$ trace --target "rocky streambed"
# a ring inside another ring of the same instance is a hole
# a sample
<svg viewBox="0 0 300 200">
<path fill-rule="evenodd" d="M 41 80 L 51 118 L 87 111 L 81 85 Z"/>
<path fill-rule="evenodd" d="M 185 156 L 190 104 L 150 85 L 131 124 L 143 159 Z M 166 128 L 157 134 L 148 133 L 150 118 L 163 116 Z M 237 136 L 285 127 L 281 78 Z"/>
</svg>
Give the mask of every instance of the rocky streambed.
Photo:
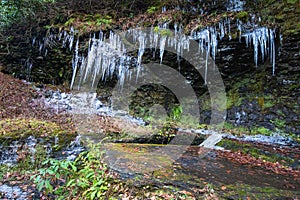
<svg viewBox="0 0 300 200">
<path fill-rule="evenodd" d="M 78 95 L 56 91 L 36 89 L 34 85 L 13 79 L 6 75 L 1 76 L 10 82 L 15 81 L 18 87 L 27 88 L 35 88 L 31 92 L 42 96 L 33 95 L 29 101 L 21 103 L 15 102 L 19 109 L 31 110 L 31 102 L 40 102 L 41 107 L 38 106 L 27 114 L 29 115 L 37 109 L 45 109 L 44 116 L 49 114 L 62 117 L 60 126 L 65 126 L 66 115 L 73 120 L 79 120 L 87 126 L 74 125 L 76 131 L 81 134 L 82 144 L 88 139 L 95 143 L 104 142 L 103 148 L 105 152 L 105 159 L 110 169 L 118 174 L 120 179 L 125 181 L 136 180 L 132 183 L 137 187 L 148 185 L 159 188 L 170 187 L 174 189 L 179 188 L 189 191 L 196 196 L 204 193 L 201 189 L 210 183 L 217 194 L 223 197 L 234 198 L 246 197 L 277 198 L 285 197 L 296 198 L 299 194 L 299 144 L 290 138 L 279 135 L 267 136 L 260 135 L 250 136 L 236 136 L 226 133 L 226 129 L 219 133 L 224 138 L 216 145 L 223 148 L 223 150 L 209 149 L 197 146 L 210 135 L 215 132 L 206 128 L 202 129 L 190 129 L 176 128 L 176 134 L 190 134 L 197 138 L 193 146 L 185 148 L 180 146 L 162 144 L 164 137 L 158 134 L 158 128 L 147 126 L 142 120 L 129 116 L 127 112 L 115 111 L 100 102 L 94 94 Z M 3 198 L 10 198 L 14 194 L 16 199 L 23 199 L 28 196 L 40 195 L 35 189 L 26 186 L 30 181 L 22 181 L 18 175 L 19 180 L 10 179 L 11 174 L 6 174 L 3 179 L 1 188 Z M 11 131 L 17 126 L 17 130 L 29 130 L 33 133 L 35 124 L 40 124 L 37 129 L 42 131 L 44 137 L 50 139 L 55 124 L 48 132 L 47 125 L 42 120 L 52 119 L 37 115 L 41 122 L 20 121 L 7 118 L 1 120 L 2 135 L 5 139 L 4 131 Z M 85 148 L 77 142 L 72 142 L 60 151 L 65 157 L 72 158 Z M 18 162 L 22 161 L 22 156 L 29 154 L 17 147 L 16 153 Z M 36 139 L 29 136 L 30 141 L 21 145 L 30 147 Z M 13 102 L 3 100 L 0 102 L 4 105 Z M 27 113 L 13 113 L 19 117 Z M 60 157 L 61 153 L 51 155 Z M 55 147 L 55 136 L 52 141 Z M 77 101 L 84 105 L 73 103 Z M 52 123 L 58 123 L 57 118 Z M 89 121 L 91 126 L 86 125 Z M 80 111 L 83 115 L 79 117 Z M 78 104 L 81 109 L 77 109 Z M 174 157 L 169 155 L 179 155 Z"/>
</svg>

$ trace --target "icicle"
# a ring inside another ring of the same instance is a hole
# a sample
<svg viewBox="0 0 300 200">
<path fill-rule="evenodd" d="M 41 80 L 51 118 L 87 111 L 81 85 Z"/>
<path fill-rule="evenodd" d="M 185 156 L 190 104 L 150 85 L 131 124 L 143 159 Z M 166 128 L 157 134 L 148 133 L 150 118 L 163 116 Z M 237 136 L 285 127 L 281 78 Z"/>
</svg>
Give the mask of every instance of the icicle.
<svg viewBox="0 0 300 200">
<path fill-rule="evenodd" d="M 62 47 L 65 48 L 68 40 L 68 35 L 66 31 L 64 31 L 62 45 Z"/>
<path fill-rule="evenodd" d="M 220 37 L 220 39 L 221 41 L 224 36 L 225 36 L 224 23 L 225 22 L 219 22 L 220 35 L 219 33 Z"/>
<path fill-rule="evenodd" d="M 218 41 L 217 40 L 217 35 L 215 29 L 211 28 L 210 32 L 211 36 L 210 35 L 211 40 L 211 44 L 209 45 L 211 45 L 212 57 L 214 61 L 215 59 L 217 48 Z"/>
<path fill-rule="evenodd" d="M 45 58 L 47 56 L 48 50 L 49 49 L 45 49 L 44 56 Z"/>
<path fill-rule="evenodd" d="M 254 52 L 254 61 L 257 68 L 258 62 L 258 40 L 256 32 L 254 32 L 252 33 L 252 37 Z"/>
<path fill-rule="evenodd" d="M 238 19 L 237 22 L 237 28 L 239 32 L 239 42 L 241 42 L 242 32 L 242 26 L 240 21 Z"/>
<path fill-rule="evenodd" d="M 70 35 L 69 38 L 69 50 L 71 51 L 73 46 L 74 36 L 75 35 Z"/>
<path fill-rule="evenodd" d="M 205 71 L 204 84 L 207 85 L 207 81 L 208 67 L 208 62 L 209 54 L 209 50 L 207 50 L 206 53 L 205 67 Z"/>
<path fill-rule="evenodd" d="M 166 35 L 162 35 L 160 41 L 160 62 L 161 64 L 163 60 L 163 56 L 166 43 L 167 36 Z"/>
<path fill-rule="evenodd" d="M 155 53 L 157 49 L 158 41 L 159 37 L 159 33 L 155 30 L 153 32 L 153 42 L 151 46 L 153 47 L 151 48 L 154 48 L 153 54 L 153 58 L 155 58 Z"/>
<path fill-rule="evenodd" d="M 272 65 L 272 73 L 274 77 L 275 73 L 275 68 L 276 56 L 275 58 L 276 54 L 275 41 L 275 32 L 274 30 L 270 30 L 270 58 Z"/>
<path fill-rule="evenodd" d="M 59 141 L 59 140 L 58 136 L 55 136 L 54 139 L 54 146 L 57 146 Z"/>
<path fill-rule="evenodd" d="M 251 41 L 251 38 L 249 34 L 248 34 L 244 36 L 245 38 L 246 47 L 249 48 L 250 45 L 249 45 Z"/>
<path fill-rule="evenodd" d="M 36 37 L 35 36 L 32 40 L 32 46 L 34 46 L 36 41 Z"/>
<path fill-rule="evenodd" d="M 138 38 L 139 43 L 138 58 L 138 65 L 140 66 L 142 62 L 142 57 L 144 53 L 146 44 L 146 34 L 141 31 L 140 32 Z"/>
<path fill-rule="evenodd" d="M 178 28 L 178 24 L 176 23 L 175 22 L 174 27 L 175 37 L 177 35 L 179 31 Z"/>
<path fill-rule="evenodd" d="M 267 55 L 269 55 L 273 70 L 273 76 L 275 72 L 275 59 L 276 54 L 275 43 L 275 34 L 274 30 L 271 30 L 266 27 L 261 27 L 263 28 L 258 28 L 249 33 L 244 34 L 243 37 L 245 37 L 246 46 L 248 47 L 252 44 L 253 45 L 254 53 L 254 60 L 256 67 L 258 64 L 258 59 L 259 49 L 262 56 L 262 61 L 263 63 L 266 56 Z"/>
<path fill-rule="evenodd" d="M 93 39 L 91 45 L 90 50 L 89 48 L 87 59 L 86 70 L 84 76 L 83 81 L 86 81 L 87 79 L 87 77 L 91 69 L 92 69 L 95 58 L 94 56 L 96 52 L 96 44 L 97 46 L 95 39 Z"/>
<path fill-rule="evenodd" d="M 44 46 L 41 42 L 39 45 L 39 53 L 41 56 L 42 52 Z"/>
<path fill-rule="evenodd" d="M 79 42 L 79 38 L 78 38 L 76 43 L 74 57 L 73 55 L 72 64 L 73 72 L 72 77 L 71 84 L 70 88 L 72 89 L 73 87 L 76 75 L 78 66 L 78 59 L 79 61 L 78 54 Z"/>
</svg>

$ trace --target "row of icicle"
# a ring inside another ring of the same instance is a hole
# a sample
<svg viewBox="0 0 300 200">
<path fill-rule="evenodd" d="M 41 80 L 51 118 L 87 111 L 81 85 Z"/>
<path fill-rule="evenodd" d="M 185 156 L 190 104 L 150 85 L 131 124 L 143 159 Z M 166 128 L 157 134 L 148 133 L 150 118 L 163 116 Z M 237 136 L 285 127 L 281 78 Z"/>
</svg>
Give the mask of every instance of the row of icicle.
<svg viewBox="0 0 300 200">
<path fill-rule="evenodd" d="M 218 40 L 222 40 L 226 35 L 231 40 L 230 31 L 231 23 L 229 19 L 219 22 L 219 25 L 214 27 L 208 27 L 199 31 L 193 31 L 190 36 L 185 36 L 182 32 L 181 26 L 177 24 L 174 25 L 174 33 L 172 37 L 164 34 L 152 27 L 150 33 L 142 31 L 144 29 L 132 29 L 125 32 L 132 37 L 133 43 L 138 43 L 138 53 L 136 58 L 129 56 L 124 44 L 120 36 L 111 31 L 107 39 L 101 30 L 98 35 L 94 34 L 89 40 L 88 53 L 85 55 L 79 51 L 80 41 L 76 38 L 76 32 L 72 27 L 69 33 L 67 31 L 63 31 L 58 34 L 54 34 L 48 33 L 46 37 L 38 41 L 34 38 L 31 45 L 37 45 L 39 50 L 40 54 L 46 56 L 49 49 L 62 44 L 62 47 L 68 48 L 70 51 L 74 51 L 73 61 L 72 59 L 73 74 L 71 82 L 71 88 L 75 88 L 75 82 L 78 90 L 83 83 L 89 82 L 90 87 L 96 87 L 96 84 L 100 79 L 105 81 L 115 74 L 118 77 L 120 85 L 123 85 L 126 79 L 130 79 L 133 69 L 139 75 L 142 65 L 142 59 L 146 48 L 150 48 L 155 51 L 159 49 L 160 62 L 162 63 L 166 45 L 176 51 L 178 57 L 182 56 L 182 52 L 189 49 L 190 40 L 197 40 L 201 51 L 206 50 L 207 56 L 211 55 L 214 61 L 217 54 Z M 245 38 L 246 46 L 254 48 L 254 62 L 258 66 L 258 58 L 260 53 L 263 63 L 266 56 L 269 55 L 273 70 L 273 76 L 275 72 L 275 58 L 276 54 L 275 41 L 275 30 L 264 27 L 256 28 L 255 26 L 251 31 L 243 30 L 243 25 L 238 20 L 238 29 L 241 31 L 240 36 Z M 158 27 L 159 30 L 168 30 L 168 24 L 164 24 Z"/>
</svg>

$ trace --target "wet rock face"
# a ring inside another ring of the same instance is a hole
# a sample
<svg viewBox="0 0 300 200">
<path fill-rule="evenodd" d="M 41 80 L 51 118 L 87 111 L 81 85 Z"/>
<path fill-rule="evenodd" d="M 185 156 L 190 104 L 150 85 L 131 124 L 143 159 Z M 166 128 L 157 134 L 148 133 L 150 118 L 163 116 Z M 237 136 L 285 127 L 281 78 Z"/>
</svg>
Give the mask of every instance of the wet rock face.
<svg viewBox="0 0 300 200">
<path fill-rule="evenodd" d="M 145 117 L 149 115 L 149 112 L 152 106 L 156 104 L 161 105 L 166 111 L 169 114 L 174 106 L 179 103 L 175 95 L 168 89 L 160 85 L 150 84 L 152 85 L 147 85 L 143 86 L 134 92 L 131 97 L 130 112 L 133 115 L 140 117 Z"/>
<path fill-rule="evenodd" d="M 58 84 L 56 85 L 62 84 L 67 80 L 71 78 L 72 72 L 71 68 L 69 67 L 71 63 L 72 56 L 69 52 L 65 52 L 65 50 L 56 49 L 55 52 L 51 52 L 45 57 L 36 52 L 31 54 L 29 58 L 24 58 L 24 52 L 31 52 L 34 50 L 30 46 L 17 50 L 21 52 L 15 52 L 15 55 L 6 57 L 7 58 L 1 62 L 5 67 L 0 71 L 10 74 L 14 74 L 15 77 L 29 81 L 34 82 L 42 82 L 48 84 Z"/>
<path fill-rule="evenodd" d="M 300 48 L 299 41 L 299 36 L 295 36 L 284 39 L 282 47 L 279 49 L 275 75 L 272 76 L 270 65 L 267 63 L 258 67 L 258 69 L 253 68 L 251 69 L 245 69 L 240 72 L 240 77 L 243 77 L 239 80 L 235 79 L 235 83 L 241 82 L 236 89 L 229 83 L 233 83 L 226 77 L 224 77 L 224 81 L 228 89 L 232 91 L 235 89 L 236 93 L 241 101 L 240 105 L 235 105 L 228 109 L 227 120 L 233 124 L 238 126 L 253 127 L 264 127 L 273 131 L 279 132 L 300 134 L 299 123 L 299 117 L 300 111 L 299 107 L 300 91 L 300 82 L 299 64 L 300 59 L 299 52 Z M 230 71 L 229 73 L 234 80 L 234 73 L 239 73 L 239 72 Z M 229 100 L 233 97 L 228 96 Z M 235 77 L 239 77 L 237 74 Z"/>
<path fill-rule="evenodd" d="M 228 105 L 227 121 L 235 125 L 250 127 L 262 126 L 271 130 L 275 130 L 279 129 L 287 132 L 300 133 L 299 125 L 300 69 L 300 52 L 299 48 L 300 44 L 300 39 L 299 35 L 293 35 L 283 38 L 282 46 L 279 48 L 280 39 L 279 34 L 276 34 L 275 42 L 278 49 L 276 53 L 276 65 L 274 77 L 272 74 L 272 68 L 269 54 L 265 59 L 263 64 L 261 54 L 258 54 L 258 66 L 256 67 L 254 61 L 254 45 L 246 46 L 245 37 L 239 38 L 238 32 L 234 33 L 230 35 L 222 36 L 222 40 L 218 34 L 218 46 L 215 61 L 220 71 L 228 93 L 228 101 L 232 102 Z M 53 48 L 47 52 L 28 46 L 23 45 L 14 55 L 9 55 L 5 60 L 5 68 L 0 69 L 13 74 L 20 78 L 47 83 L 61 84 L 67 80 L 70 80 L 72 75 L 72 53 L 66 48 L 62 48 L 54 43 Z M 168 111 L 176 103 L 176 99 L 173 94 L 159 87 L 147 86 L 136 91 L 132 97 L 131 110 L 133 114 L 140 113 L 142 107 L 146 113 L 148 108 L 155 104 L 161 105 Z M 245 2 L 241 1 L 234 1 L 234 6 L 231 1 L 189 1 L 187 5 L 180 8 L 187 11 L 192 15 L 197 13 L 210 14 L 214 12 L 221 13 L 228 11 L 237 11 L 241 10 Z M 187 64 L 181 61 L 181 67 L 180 71 L 191 84 L 196 91 L 199 99 L 203 98 L 202 94 L 207 91 L 205 86 L 203 86 L 203 78 Z M 108 91 L 115 87 L 117 77 L 113 77 L 105 82 L 99 83 L 105 91 L 104 95 L 100 94 L 105 100 L 109 99 L 110 92 Z M 178 69 L 178 64 L 176 55 L 171 55 L 165 52 L 163 62 L 163 64 L 173 67 L 174 69 Z M 200 123 L 209 123 L 211 111 L 200 104 L 201 116 Z M 146 55 L 147 50 L 143 57 L 144 62 L 150 62 L 152 54 Z M 236 22 L 231 22 L 231 29 L 238 29 Z M 230 41 L 228 38 L 235 35 Z M 29 53 L 29 57 L 24 52 Z"/>
</svg>

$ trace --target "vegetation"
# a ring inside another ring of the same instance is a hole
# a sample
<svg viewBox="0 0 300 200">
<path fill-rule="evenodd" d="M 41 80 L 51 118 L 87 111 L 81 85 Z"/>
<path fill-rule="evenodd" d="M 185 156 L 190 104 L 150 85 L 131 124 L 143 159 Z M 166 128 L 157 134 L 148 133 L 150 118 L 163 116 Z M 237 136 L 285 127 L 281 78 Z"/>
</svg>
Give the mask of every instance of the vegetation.
<svg viewBox="0 0 300 200">
<path fill-rule="evenodd" d="M 280 26 L 282 30 L 282 32 L 285 37 L 290 36 L 296 35 L 300 33 L 299 16 L 298 18 L 300 11 L 300 5 L 299 1 L 295 0 L 286 0 L 282 1 L 268 0 L 259 0 L 256 5 L 252 5 L 256 11 L 259 9 L 262 16 L 262 20 L 271 23 L 276 24 L 276 26 Z"/>
<path fill-rule="evenodd" d="M 180 106 L 175 106 L 172 110 L 169 116 L 164 123 L 162 128 L 159 131 L 158 135 L 163 137 L 162 141 L 168 143 L 169 143 L 172 138 L 176 136 L 176 130 L 178 127 L 178 122 L 180 121 L 182 113 L 182 107 Z"/>
<path fill-rule="evenodd" d="M 54 145 L 55 136 L 58 139 L 55 148 L 59 149 L 68 144 L 76 137 L 75 133 L 65 129 L 56 124 L 56 123 L 38 120 L 33 118 L 34 119 L 24 119 L 20 118 L 10 119 L 6 119 L 0 120 L 0 140 L 4 145 L 13 141 L 19 141 L 27 139 L 30 135 L 36 138 L 44 138 L 45 142 L 50 142 Z"/>
<path fill-rule="evenodd" d="M 240 152 L 246 155 L 250 155 L 254 157 L 255 158 L 270 162 L 275 163 L 277 162 L 282 164 L 287 167 L 288 167 L 294 164 L 295 160 L 285 155 L 281 155 L 277 153 L 270 150 L 262 149 L 261 148 L 251 144 L 252 143 L 245 143 L 233 140 L 225 139 L 223 140 L 216 145 L 218 145 L 234 152 Z"/>
<path fill-rule="evenodd" d="M 169 29 L 158 28 L 166 21 L 172 29 L 175 23 L 182 25 L 183 31 L 187 34 L 218 23 L 224 19 L 230 19 L 233 23 L 237 18 L 244 23 L 242 28 L 247 28 L 246 22 L 255 14 L 258 25 L 280 28 L 284 37 L 296 42 L 287 48 L 296 52 L 287 60 L 277 58 L 280 69 L 289 68 L 278 76 L 270 77 L 266 66 L 259 66 L 257 75 L 253 76 L 252 69 L 242 70 L 245 76 L 239 72 L 232 73 L 225 62 L 222 74 L 227 81 L 227 109 L 234 113 L 241 108 L 254 115 L 251 125 L 238 125 L 233 120 L 225 123 L 224 130 L 234 135 L 259 134 L 270 136 L 275 133 L 285 136 L 294 130 L 287 126 L 297 126 L 299 107 L 290 108 L 298 103 L 285 101 L 277 94 L 292 92 L 296 98 L 299 87 L 297 80 L 287 85 L 289 89 L 280 91 L 278 86 L 284 87 L 284 78 L 298 70 L 298 36 L 300 32 L 299 14 L 300 5 L 298 0 L 285 0 L 281 1 L 267 0 L 247 1 L 247 11 L 230 12 L 219 9 L 220 4 L 199 6 L 204 9 L 212 6 L 211 10 L 202 13 L 191 11 L 191 7 L 201 1 L 175 0 L 158 1 L 132 0 L 117 1 L 113 0 L 69 0 L 1 0 L 0 5 L 0 70 L 30 80 L 30 67 L 32 63 L 51 72 L 36 73 L 44 83 L 37 83 L 39 89 L 33 84 L 24 83 L 1 75 L 0 80 L 0 141 L 3 146 L 17 140 L 22 141 L 31 136 L 53 144 L 58 137 L 58 145 L 50 147 L 58 150 L 70 143 L 76 134 L 73 128 L 69 116 L 56 114 L 52 110 L 40 105 L 40 96 L 44 97 L 46 78 L 49 82 L 62 83 L 62 81 L 53 82 L 55 76 L 60 80 L 67 80 L 72 70 L 72 56 L 68 50 L 62 48 L 56 39 L 51 40 L 51 34 L 75 29 L 75 36 L 79 38 L 87 38 L 101 30 L 106 33 L 113 29 L 126 30 L 133 27 L 154 26 L 154 31 L 165 37 L 173 35 Z M 218 199 L 216 191 L 226 197 L 231 198 L 240 197 L 247 199 L 252 192 L 253 188 L 230 185 L 220 187 L 205 182 L 201 179 L 200 189 L 191 188 L 187 191 L 172 184 L 170 176 L 187 183 L 183 188 L 189 188 L 189 182 L 196 177 L 180 175 L 181 168 L 136 176 L 132 182 L 121 181 L 104 162 L 103 146 L 90 145 L 88 151 L 81 153 L 74 161 L 52 158 L 42 142 L 35 145 L 34 155 L 25 144 L 17 150 L 17 162 L 12 166 L 0 165 L 1 182 L 19 186 L 33 185 L 39 192 L 39 198 L 70 199 L 115 199 L 136 197 L 143 199 L 151 198 L 164 199 L 197 199 L 201 197 L 208 199 Z M 288 150 L 245 143 L 225 139 L 218 144 L 232 151 L 222 157 L 247 163 L 251 166 L 262 167 L 277 174 L 278 170 L 286 179 L 299 176 L 299 172 L 289 166 L 296 165 L 297 155 L 290 158 Z M 150 116 L 148 107 L 142 104 L 137 109 L 140 115 L 156 128 L 158 139 L 167 145 L 178 132 L 178 127 L 199 128 L 208 128 L 205 124 L 199 126 L 199 120 L 183 114 L 183 109 L 174 102 L 164 102 L 164 106 L 168 111 L 161 119 L 156 116 Z M 89 120 L 79 118 L 86 126 L 98 122 L 102 130 L 97 130 L 100 135 L 104 129 L 105 134 L 120 139 L 130 137 L 130 131 L 123 131 L 106 118 Z M 132 161 L 145 156 L 145 148 L 138 146 L 129 147 L 122 144 L 117 147 L 125 152 L 138 152 L 138 157 L 125 156 L 121 159 Z M 34 40 L 39 48 L 50 41 L 54 48 L 48 55 L 43 55 L 32 45 Z M 270 195 L 274 193 L 280 197 L 282 191 L 262 187 L 253 190 Z M 240 35 L 239 30 L 232 30 L 231 37 L 232 39 L 228 49 L 235 45 Z M 202 111 L 209 111 L 211 102 L 208 97 L 200 102 Z M 154 186 L 149 182 L 137 184 L 139 178 L 144 180 L 155 179 L 163 179 Z M 80 43 L 80 52 L 87 51 L 88 41 Z M 290 115 L 295 115 L 296 123 L 285 119 Z M 156 157 L 161 163 L 174 161 Z M 288 135 L 295 140 L 300 141 L 299 135 Z M 195 158 L 199 156 L 199 148 L 192 153 Z M 276 47 L 280 42 L 279 31 L 276 37 Z M 262 118 L 266 113 L 271 113 L 267 120 Z M 163 5 L 167 8 L 167 12 L 161 13 Z M 265 86 L 273 81 L 275 87 Z M 298 154 L 296 147 L 291 154 Z M 23 72 L 15 74 L 16 68 Z M 220 156 L 221 152 L 215 151 L 215 155 Z M 217 56 L 222 56 L 223 48 Z M 142 92 L 141 99 L 146 96 Z M 46 43 L 39 43 L 39 39 Z M 155 117 L 159 118 L 156 122 Z"/>
<path fill-rule="evenodd" d="M 237 12 L 236 18 L 237 18 L 243 22 L 247 22 L 249 17 L 249 13 L 245 11 L 243 11 L 238 13 Z"/>
<path fill-rule="evenodd" d="M 158 10 L 158 8 L 156 6 L 152 6 L 148 8 L 147 11 L 148 14 L 152 14 Z"/>
<path fill-rule="evenodd" d="M 91 146 L 88 152 L 81 153 L 76 159 L 75 161 L 62 160 L 48 159 L 42 163 L 43 167 L 39 169 L 37 174 L 34 176 L 32 178 L 37 185 L 37 189 L 46 193 L 46 194 L 53 193 L 56 195 L 56 199 L 70 199 L 77 198 L 94 199 L 103 198 L 108 195 L 106 194 L 109 189 L 109 181 L 113 182 L 112 181 L 112 176 L 108 173 L 106 165 L 102 162 L 102 156 L 103 152 L 100 150 L 99 146 Z"/>
<path fill-rule="evenodd" d="M 0 3 L 0 27 L 2 28 L 7 27 L 15 23 L 20 21 L 24 22 L 27 20 L 32 21 L 35 15 L 36 15 L 40 12 L 46 12 L 48 4 L 56 2 L 54 1 L 56 0 L 22 0 L 16 1 L 2 0 Z"/>
</svg>

